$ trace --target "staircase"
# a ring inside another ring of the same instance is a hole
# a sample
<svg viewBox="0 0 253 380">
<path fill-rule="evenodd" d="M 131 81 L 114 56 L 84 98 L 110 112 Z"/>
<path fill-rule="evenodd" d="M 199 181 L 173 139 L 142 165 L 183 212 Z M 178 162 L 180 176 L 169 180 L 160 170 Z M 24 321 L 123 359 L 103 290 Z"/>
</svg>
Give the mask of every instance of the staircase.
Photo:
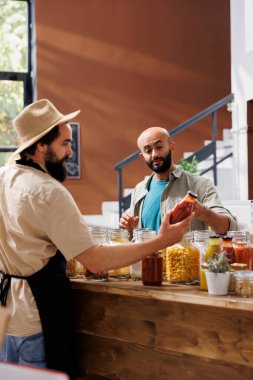
<svg viewBox="0 0 253 380">
<path fill-rule="evenodd" d="M 222 162 L 217 166 L 217 185 L 216 187 L 221 199 L 224 200 L 229 200 L 236 199 L 236 192 L 234 176 L 233 171 L 233 157 L 229 157 L 229 158 Z M 223 129 L 223 140 L 216 140 L 216 146 L 217 162 L 223 157 L 234 151 L 233 150 L 233 137 L 231 129 Z M 211 156 L 198 164 L 198 172 L 201 173 L 202 172 L 213 164 L 213 156 Z M 213 181 L 213 173 L 214 172 L 210 171 L 206 173 L 203 175 Z M 194 152 L 184 152 L 184 158 L 191 156 Z M 206 140 L 204 143 L 205 146 L 211 142 L 210 140 Z"/>
</svg>

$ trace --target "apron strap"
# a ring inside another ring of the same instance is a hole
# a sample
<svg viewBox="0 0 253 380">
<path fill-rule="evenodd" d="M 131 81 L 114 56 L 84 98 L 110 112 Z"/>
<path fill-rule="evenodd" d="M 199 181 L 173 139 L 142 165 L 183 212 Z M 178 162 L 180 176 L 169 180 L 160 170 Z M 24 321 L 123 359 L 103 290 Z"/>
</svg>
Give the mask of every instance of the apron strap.
<svg viewBox="0 0 253 380">
<path fill-rule="evenodd" d="M 26 277 L 22 276 L 12 275 L 5 273 L 2 271 L 0 271 L 1 278 L 0 283 L 0 303 L 2 306 L 6 306 L 7 298 L 8 294 L 11 284 L 11 278 L 26 279 Z"/>
</svg>

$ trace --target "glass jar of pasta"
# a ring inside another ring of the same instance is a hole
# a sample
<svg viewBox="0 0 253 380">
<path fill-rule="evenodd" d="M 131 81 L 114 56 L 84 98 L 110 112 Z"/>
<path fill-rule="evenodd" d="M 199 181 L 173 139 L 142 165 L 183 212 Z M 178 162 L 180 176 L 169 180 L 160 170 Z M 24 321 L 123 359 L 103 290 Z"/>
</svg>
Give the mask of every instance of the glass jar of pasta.
<svg viewBox="0 0 253 380">
<path fill-rule="evenodd" d="M 199 281 L 199 262 L 200 252 L 198 248 L 193 241 L 193 233 L 187 233 L 184 237 L 182 241 L 166 249 L 166 277 L 168 281 L 175 283 L 195 283 Z"/>
<path fill-rule="evenodd" d="M 109 245 L 113 246 L 116 245 L 130 244 L 128 231 L 125 229 L 111 229 L 109 232 Z M 123 280 L 128 280 L 130 277 L 130 266 L 120 268 L 116 269 L 112 269 L 108 271 L 109 278 Z"/>
</svg>

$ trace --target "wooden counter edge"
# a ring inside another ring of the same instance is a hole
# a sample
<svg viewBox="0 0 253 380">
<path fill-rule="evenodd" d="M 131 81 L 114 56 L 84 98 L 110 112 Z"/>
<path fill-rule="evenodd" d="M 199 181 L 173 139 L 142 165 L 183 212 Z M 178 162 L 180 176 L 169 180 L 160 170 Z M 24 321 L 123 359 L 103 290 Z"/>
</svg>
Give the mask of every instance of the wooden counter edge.
<svg viewBox="0 0 253 380">
<path fill-rule="evenodd" d="M 228 308 L 249 311 L 253 311 L 253 298 L 245 298 L 232 295 L 224 296 L 211 296 L 206 292 L 199 290 L 199 287 L 195 285 L 182 285 L 165 283 L 160 287 L 143 286 L 141 281 L 136 282 L 130 281 L 112 281 L 104 282 L 86 281 L 83 279 L 71 279 L 71 283 L 72 289 L 77 289 L 91 292 L 95 292 L 143 298 L 172 302 L 185 303 L 222 308 Z"/>
</svg>

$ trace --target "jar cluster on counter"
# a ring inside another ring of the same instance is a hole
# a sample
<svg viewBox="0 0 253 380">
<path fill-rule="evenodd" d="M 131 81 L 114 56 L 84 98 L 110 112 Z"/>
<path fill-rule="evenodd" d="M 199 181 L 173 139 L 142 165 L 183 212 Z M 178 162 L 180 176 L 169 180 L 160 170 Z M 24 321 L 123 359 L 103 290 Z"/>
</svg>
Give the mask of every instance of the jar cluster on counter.
<svg viewBox="0 0 253 380">
<path fill-rule="evenodd" d="M 253 271 L 253 247 L 249 240 L 249 231 L 229 231 L 226 236 L 222 236 L 212 235 L 212 231 L 195 231 L 194 234 L 195 239 L 194 240 L 200 249 L 200 290 L 207 290 L 207 285 L 205 275 L 205 273 L 207 262 L 213 255 L 224 253 L 228 259 L 231 267 L 230 272 L 231 272 L 229 288 L 229 293 L 245 297 L 251 297 L 248 284 L 249 280 L 247 277 L 244 282 L 240 281 L 244 278 L 246 271 L 249 278 Z M 239 275 L 240 279 L 236 280 L 239 272 L 244 274 Z"/>
<path fill-rule="evenodd" d="M 99 273 L 92 273 L 88 269 L 84 268 L 74 259 L 70 260 L 67 264 L 67 275 L 73 278 L 78 277 L 82 277 L 87 281 L 129 280 L 140 281 L 145 285 L 156 286 L 161 286 L 163 282 L 183 284 L 199 284 L 201 290 L 207 291 L 207 285 L 205 273 L 208 260 L 217 254 L 224 253 L 229 260 L 230 266 L 230 276 L 229 293 L 244 297 L 253 297 L 253 244 L 249 243 L 249 231 L 230 231 L 224 236 L 216 235 L 210 230 L 188 232 L 179 243 L 152 254 L 140 261 L 124 268 L 112 269 L 107 272 Z M 108 229 L 100 227 L 92 227 L 91 234 L 95 242 L 99 245 L 106 245 L 135 244 L 155 237 L 156 233 L 150 229 L 142 228 L 136 228 L 133 233 L 133 238 L 131 241 L 127 230 L 121 229 Z"/>
</svg>

